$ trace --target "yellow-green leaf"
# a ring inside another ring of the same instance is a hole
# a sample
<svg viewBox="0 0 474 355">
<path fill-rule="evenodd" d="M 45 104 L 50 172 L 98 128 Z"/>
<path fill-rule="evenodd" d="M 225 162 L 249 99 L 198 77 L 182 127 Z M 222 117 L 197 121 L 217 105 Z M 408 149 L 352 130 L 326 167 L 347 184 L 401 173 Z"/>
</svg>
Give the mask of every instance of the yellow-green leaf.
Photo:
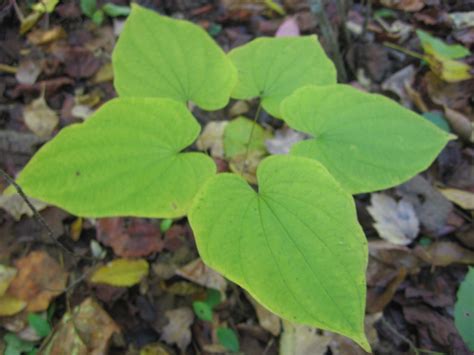
<svg viewBox="0 0 474 355">
<path fill-rule="evenodd" d="M 13 297 L 6 295 L 2 295 L 4 296 L 0 296 L 0 317 L 5 316 L 11 316 L 18 313 L 24 309 L 26 307 L 27 303 L 14 297 Z"/>
<path fill-rule="evenodd" d="M 133 260 L 129 259 L 117 259 L 113 261 L 95 271 L 90 280 L 90 282 L 107 284 L 112 286 L 129 287 L 134 285 L 140 282 L 142 278 L 148 274 L 149 266 L 146 260 L 142 259 L 137 259 Z"/>
</svg>

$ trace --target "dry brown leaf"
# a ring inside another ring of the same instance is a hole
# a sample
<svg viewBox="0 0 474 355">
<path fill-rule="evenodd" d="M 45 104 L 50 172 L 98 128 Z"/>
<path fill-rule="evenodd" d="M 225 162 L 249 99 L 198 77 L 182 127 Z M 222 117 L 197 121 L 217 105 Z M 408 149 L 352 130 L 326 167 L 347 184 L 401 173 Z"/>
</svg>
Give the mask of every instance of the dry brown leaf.
<svg viewBox="0 0 474 355">
<path fill-rule="evenodd" d="M 462 139 L 468 142 L 474 142 L 474 125 L 468 117 L 457 111 L 456 111 L 444 106 L 445 116 L 449 123 L 454 133 L 455 133 Z"/>
<path fill-rule="evenodd" d="M 283 128 L 275 131 L 274 137 L 265 141 L 266 147 L 269 153 L 274 154 L 288 154 L 292 146 L 305 138 L 305 134 L 296 131 L 286 126 Z"/>
<path fill-rule="evenodd" d="M 280 355 L 310 354 L 313 355 L 323 355 L 327 353 L 327 349 L 333 337 L 332 335 L 320 334 L 316 328 L 303 325 L 293 324 L 289 321 L 283 320 L 283 332 L 280 341 Z"/>
<path fill-rule="evenodd" d="M 416 12 L 422 9 L 425 5 L 424 0 L 380 0 L 381 4 L 387 7 L 399 10 L 401 10 L 409 12 Z"/>
<path fill-rule="evenodd" d="M 82 355 L 103 355 L 107 354 L 110 340 L 113 334 L 121 332 L 118 326 L 113 320 L 102 308 L 98 303 L 91 298 L 87 298 L 80 305 L 75 307 L 73 314 L 66 313 L 42 352 L 42 354 L 49 355 L 75 354 Z"/>
<path fill-rule="evenodd" d="M 111 247 L 117 256 L 126 257 L 141 257 L 149 255 L 162 250 L 163 244 L 159 228 L 145 219 L 133 218 L 127 220 L 123 218 L 104 218 L 97 221 L 97 240 L 107 246 Z"/>
<path fill-rule="evenodd" d="M 446 241 L 438 241 L 431 244 L 427 247 L 418 246 L 413 250 L 419 258 L 428 263 L 434 266 L 445 266 L 456 263 L 469 265 L 474 263 L 474 252 L 463 247 L 457 243 Z"/>
<path fill-rule="evenodd" d="M 225 291 L 227 286 L 227 283 L 224 277 L 204 264 L 202 260 L 198 258 L 176 271 L 176 275 L 180 276 L 193 282 L 197 284 L 209 288 L 213 288 L 221 291 L 221 295 L 225 295 Z"/>
<path fill-rule="evenodd" d="M 449 200 L 466 210 L 474 210 L 474 193 L 462 190 L 451 188 L 439 188 L 438 190 Z"/>
<path fill-rule="evenodd" d="M 374 227 L 377 231 L 380 237 L 392 243 L 400 245 L 408 245 L 417 237 L 419 230 L 419 221 L 417 217 L 413 206 L 410 202 L 402 200 L 397 202 L 392 198 L 386 195 L 374 192 L 371 196 L 371 205 L 367 209 L 375 221 Z"/>
<path fill-rule="evenodd" d="M 25 123 L 28 128 L 40 138 L 46 138 L 50 137 L 59 122 L 59 118 L 55 111 L 48 107 L 44 97 L 40 97 L 32 102 L 24 108 L 23 113 Z"/>
<path fill-rule="evenodd" d="M 245 292 L 246 295 L 249 301 L 251 302 L 255 309 L 259 323 L 261 327 L 269 332 L 276 337 L 280 334 L 281 330 L 281 319 L 276 315 L 264 307 L 249 294 L 250 293 Z"/>
<path fill-rule="evenodd" d="M 191 334 L 190 327 L 194 320 L 194 314 L 191 309 L 186 307 L 175 309 L 164 312 L 169 321 L 169 322 L 163 329 L 161 339 L 169 344 L 176 344 L 183 353 L 191 342 Z"/>
<path fill-rule="evenodd" d="M 18 273 L 11 283 L 7 293 L 9 295 L 15 297 L 28 303 L 27 310 L 31 312 L 43 311 L 47 309 L 51 300 L 58 295 L 64 292 L 66 286 L 67 274 L 57 262 L 44 251 L 35 251 L 15 261 L 15 265 L 18 271 Z"/>
<path fill-rule="evenodd" d="M 396 94 L 400 99 L 403 106 L 410 108 L 412 107 L 412 102 L 410 97 L 407 92 L 406 88 L 412 85 L 415 77 L 416 71 L 414 65 L 409 65 L 404 68 L 398 71 L 385 80 L 382 84 L 382 89 L 386 91 L 390 91 Z"/>
<path fill-rule="evenodd" d="M 223 144 L 224 130 L 228 123 L 228 121 L 214 121 L 207 123 L 204 129 L 196 142 L 197 149 L 204 151 L 209 150 L 212 157 L 219 158 L 224 158 L 224 148 Z"/>
<path fill-rule="evenodd" d="M 42 69 L 40 61 L 35 60 L 31 59 L 25 59 L 20 62 L 15 77 L 18 83 L 25 84 L 34 84 L 41 73 Z"/>
<path fill-rule="evenodd" d="M 446 225 L 447 219 L 453 208 L 452 203 L 448 200 L 438 191 L 424 178 L 420 174 L 407 182 L 397 187 L 398 194 L 408 201 L 411 202 L 422 225 L 429 231 L 437 235 L 442 232 L 445 225 Z"/>
<path fill-rule="evenodd" d="M 63 28 L 59 26 L 54 27 L 46 30 L 38 29 L 29 33 L 27 37 L 29 42 L 36 45 L 41 45 L 53 42 L 60 39 L 66 38 L 67 34 Z"/>
<path fill-rule="evenodd" d="M 0 264 L 0 296 L 3 296 L 8 288 L 11 282 L 15 277 L 17 273 L 17 271 L 15 268 L 3 265 Z"/>
<path fill-rule="evenodd" d="M 13 194 L 4 194 L 0 195 L 0 207 L 6 211 L 18 222 L 24 214 L 32 218 L 33 212 L 26 203 L 22 197 L 19 194 L 15 193 Z M 29 197 L 29 200 L 36 210 L 40 211 L 47 207 L 47 204 L 41 201 Z"/>
</svg>

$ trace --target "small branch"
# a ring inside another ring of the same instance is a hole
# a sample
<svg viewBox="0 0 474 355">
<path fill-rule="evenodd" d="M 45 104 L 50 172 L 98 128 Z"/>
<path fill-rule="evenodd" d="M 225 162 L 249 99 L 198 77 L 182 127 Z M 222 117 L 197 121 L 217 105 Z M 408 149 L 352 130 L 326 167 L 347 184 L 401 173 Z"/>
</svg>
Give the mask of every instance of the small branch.
<svg viewBox="0 0 474 355">
<path fill-rule="evenodd" d="M 418 53 L 402 47 L 397 45 L 390 42 L 385 42 L 387 41 L 383 42 L 383 45 L 389 48 L 394 49 L 403 53 L 421 60 L 425 60 L 424 56 L 423 55 Z"/>
<path fill-rule="evenodd" d="M 14 187 L 19 195 L 28 206 L 32 212 L 35 218 L 39 225 L 43 227 L 46 231 L 48 236 L 54 243 L 56 245 L 69 254 L 75 256 L 74 253 L 67 248 L 56 239 L 53 232 L 47 223 L 30 201 L 22 189 L 4 170 L 0 168 L 0 173 L 7 182 Z"/>
<path fill-rule="evenodd" d="M 310 0 L 310 7 L 311 11 L 317 18 L 319 22 L 323 37 L 327 39 L 329 46 L 330 44 L 332 56 L 337 69 L 339 80 L 341 82 L 347 82 L 347 74 L 342 57 L 336 36 L 332 27 L 330 21 L 324 8 L 324 0 Z"/>
</svg>

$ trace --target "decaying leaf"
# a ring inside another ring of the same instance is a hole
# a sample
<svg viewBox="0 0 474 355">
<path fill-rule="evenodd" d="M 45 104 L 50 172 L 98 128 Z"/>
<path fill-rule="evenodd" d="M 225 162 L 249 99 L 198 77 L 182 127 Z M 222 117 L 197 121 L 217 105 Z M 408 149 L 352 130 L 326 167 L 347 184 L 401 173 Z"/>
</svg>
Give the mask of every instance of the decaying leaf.
<svg viewBox="0 0 474 355">
<path fill-rule="evenodd" d="M 90 279 L 91 282 L 105 284 L 113 286 L 126 287 L 132 286 L 140 282 L 142 278 L 148 274 L 149 266 L 146 260 L 142 259 L 116 259 L 101 267 L 94 272 Z"/>
<path fill-rule="evenodd" d="M 464 209 L 469 210 L 474 210 L 474 193 L 462 190 L 451 188 L 441 188 L 443 189 L 438 189 L 446 198 Z"/>
<path fill-rule="evenodd" d="M 409 65 L 404 68 L 398 71 L 392 75 L 383 82 L 381 86 L 383 90 L 390 91 L 396 94 L 400 99 L 403 106 L 408 107 L 412 107 L 412 102 L 407 92 L 407 87 L 412 85 L 415 77 L 416 71 L 414 65 Z"/>
<path fill-rule="evenodd" d="M 15 268 L 3 265 L 0 264 L 0 296 L 3 296 L 8 288 L 11 282 L 15 277 L 17 273 L 17 271 Z"/>
<path fill-rule="evenodd" d="M 419 175 L 398 187 L 397 192 L 402 196 L 404 200 L 411 202 L 415 209 L 417 216 L 424 227 L 435 234 L 439 234 L 445 225 L 448 217 L 453 208 L 453 205 L 423 177 Z"/>
<path fill-rule="evenodd" d="M 322 334 L 315 328 L 303 325 L 293 324 L 283 319 L 283 332 L 280 341 L 280 355 L 308 354 L 317 355 L 322 355 L 326 354 L 328 346 L 332 339 L 332 335 Z"/>
<path fill-rule="evenodd" d="M 42 70 L 40 61 L 30 59 L 26 59 L 21 61 L 17 71 L 15 77 L 19 83 L 24 84 L 34 84 L 36 81 Z"/>
<path fill-rule="evenodd" d="M 280 334 L 281 330 L 281 319 L 276 315 L 264 307 L 253 298 L 250 294 L 246 292 L 247 299 L 251 302 L 255 309 L 259 323 L 261 327 L 269 332 L 276 337 Z"/>
<path fill-rule="evenodd" d="M 133 218 L 128 221 L 122 218 L 106 218 L 98 220 L 97 227 L 97 239 L 103 244 L 112 248 L 117 256 L 124 257 L 143 257 L 162 250 L 163 244 L 160 231 L 158 227 L 144 219 Z"/>
<path fill-rule="evenodd" d="M 0 207 L 9 213 L 15 220 L 19 221 L 23 215 L 27 215 L 29 217 L 33 217 L 33 212 L 20 195 L 16 193 L 10 194 L 8 193 L 0 195 Z M 29 197 L 29 200 L 36 210 L 40 211 L 47 207 L 47 204 L 41 201 Z"/>
<path fill-rule="evenodd" d="M 300 31 L 298 23 L 294 17 L 288 17 L 279 27 L 275 35 L 275 37 L 294 36 L 298 36 L 300 35 Z"/>
<path fill-rule="evenodd" d="M 64 292 L 68 275 L 59 264 L 44 251 L 34 251 L 15 261 L 15 265 L 18 271 L 18 273 L 11 283 L 7 293 L 11 296 L 27 302 L 27 311 L 32 312 L 36 312 L 43 311 L 47 309 L 52 299 Z"/>
<path fill-rule="evenodd" d="M 409 12 L 416 12 L 422 9 L 425 5 L 424 0 L 382 0 L 380 1 L 382 5 L 391 8 L 401 10 Z"/>
<path fill-rule="evenodd" d="M 46 138 L 50 137 L 52 133 L 58 124 L 59 120 L 58 115 L 50 108 L 48 106 L 43 96 L 31 102 L 31 103 L 24 108 L 23 112 L 24 118 L 25 123 L 28 128 L 40 138 Z"/>
<path fill-rule="evenodd" d="M 424 58 L 428 63 L 432 71 L 442 79 L 450 83 L 462 81 L 471 79 L 472 77 L 470 73 L 471 68 L 468 64 L 458 61 L 447 58 L 440 55 L 433 56 L 431 55 L 426 55 Z"/>
<path fill-rule="evenodd" d="M 184 352 L 191 341 L 191 334 L 190 327 L 194 320 L 194 314 L 191 309 L 186 307 L 175 309 L 164 312 L 169 321 L 169 322 L 163 329 L 161 339 L 169 344 L 175 344 L 179 347 L 182 352 Z"/>
<path fill-rule="evenodd" d="M 452 128 L 453 132 L 457 134 L 460 138 L 468 142 L 474 142 L 474 124 L 468 117 L 464 115 L 460 112 L 453 110 L 447 107 L 444 108 L 446 118 L 449 122 L 451 128 Z"/>
<path fill-rule="evenodd" d="M 196 144 L 197 148 L 202 151 L 210 150 L 211 156 L 217 158 L 224 158 L 224 146 L 223 144 L 224 130 L 228 123 L 228 121 L 212 121 L 207 123 L 198 139 L 197 138 Z"/>
<path fill-rule="evenodd" d="M 303 140 L 306 136 L 304 133 L 298 132 L 286 126 L 283 128 L 275 131 L 273 138 L 265 140 L 265 144 L 267 149 L 269 153 L 274 154 L 288 154 L 292 146 L 296 143 Z"/>
<path fill-rule="evenodd" d="M 414 251 L 419 258 L 428 263 L 434 266 L 446 266 L 454 263 L 465 264 L 469 265 L 474 263 L 474 252 L 461 246 L 457 243 L 446 241 L 436 241 L 427 247 L 417 246 Z"/>
<path fill-rule="evenodd" d="M 415 239 L 419 231 L 419 222 L 412 204 L 404 200 L 397 202 L 392 198 L 386 195 L 378 193 L 371 194 L 371 205 L 367 209 L 376 222 L 374 226 L 380 237 L 395 244 L 402 245 L 408 245 Z"/>
<path fill-rule="evenodd" d="M 110 316 L 102 309 L 100 305 L 91 298 L 88 298 L 79 305 L 74 308 L 72 314 L 66 313 L 63 317 L 52 336 L 47 343 L 42 354 L 49 355 L 69 354 L 84 355 L 100 355 L 107 354 L 110 340 L 114 333 L 119 333 L 120 329 Z"/>
<path fill-rule="evenodd" d="M 225 291 L 227 286 L 227 283 L 224 277 L 204 264 L 200 258 L 198 258 L 176 271 L 176 275 L 180 276 L 206 288 L 212 288 L 220 291 L 222 295 L 225 295 Z"/>
<path fill-rule="evenodd" d="M 14 297 L 7 295 L 2 295 L 4 296 L 0 296 L 0 317 L 7 316 L 11 316 L 16 314 L 20 312 L 26 307 L 27 303 Z"/>
</svg>

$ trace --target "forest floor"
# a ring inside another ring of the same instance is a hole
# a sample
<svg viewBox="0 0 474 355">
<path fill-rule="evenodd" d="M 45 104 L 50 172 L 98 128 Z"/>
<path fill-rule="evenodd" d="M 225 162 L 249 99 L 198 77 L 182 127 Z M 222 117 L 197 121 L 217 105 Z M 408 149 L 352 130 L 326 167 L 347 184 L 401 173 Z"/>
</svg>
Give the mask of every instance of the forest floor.
<svg viewBox="0 0 474 355">
<path fill-rule="evenodd" d="M 203 27 L 227 51 L 260 36 L 319 34 L 323 46 L 338 65 L 339 79 L 362 90 L 386 95 L 458 137 L 449 143 L 429 169 L 400 186 L 375 194 L 356 195 L 359 220 L 369 241 L 369 253 L 366 332 L 376 354 L 470 353 L 453 320 L 458 288 L 474 261 L 474 153 L 472 132 L 474 80 L 469 72 L 454 81 L 446 67 L 430 67 L 422 57 L 426 53 L 415 31 L 422 30 L 448 44 L 462 45 L 468 52 L 459 60 L 474 65 L 474 6 L 472 0 L 379 0 L 353 4 L 346 14 L 338 11 L 335 0 L 326 1 L 326 11 L 336 42 L 305 0 L 268 1 L 248 0 L 195 1 L 141 0 L 141 4 L 169 16 L 187 19 Z M 232 336 L 217 338 L 216 329 L 224 324 L 237 336 L 239 352 L 246 354 L 361 354 L 365 352 L 347 338 L 328 332 L 285 323 L 265 309 L 240 288 L 205 266 L 199 258 L 192 233 L 185 219 L 171 221 L 130 218 L 83 219 L 38 201 L 33 202 L 50 230 L 43 226 L 20 197 L 0 196 L 0 291 L 26 302 L 26 308 L 13 312 L 14 306 L 0 297 L 0 354 L 30 354 L 39 349 L 48 354 L 92 353 L 97 354 L 199 354 L 226 353 L 237 346 Z M 0 168 L 14 178 L 38 149 L 64 127 L 82 121 L 114 95 L 111 54 L 126 17 L 104 15 L 103 21 L 84 14 L 79 1 L 61 0 L 52 12 L 32 18 L 31 2 L 0 1 Z M 150 266 L 149 274 L 134 287 L 115 287 L 90 282 L 90 275 L 98 266 L 115 258 L 145 258 Z M 261 121 L 272 137 L 266 142 L 269 153 L 283 152 L 299 137 L 276 120 L 263 113 Z M 227 109 L 210 113 L 194 110 L 203 127 L 212 121 L 240 115 L 253 116 L 254 103 L 235 102 Z M 213 309 L 212 322 L 199 319 L 195 302 L 213 298 L 217 288 L 222 295 Z M 97 10 L 107 3 L 129 6 L 126 0 L 97 1 Z M 229 163 L 215 156 L 221 170 L 227 170 Z M 211 147 L 214 142 L 203 136 L 200 144 Z M 0 178 L 0 193 L 10 184 Z"/>
</svg>

